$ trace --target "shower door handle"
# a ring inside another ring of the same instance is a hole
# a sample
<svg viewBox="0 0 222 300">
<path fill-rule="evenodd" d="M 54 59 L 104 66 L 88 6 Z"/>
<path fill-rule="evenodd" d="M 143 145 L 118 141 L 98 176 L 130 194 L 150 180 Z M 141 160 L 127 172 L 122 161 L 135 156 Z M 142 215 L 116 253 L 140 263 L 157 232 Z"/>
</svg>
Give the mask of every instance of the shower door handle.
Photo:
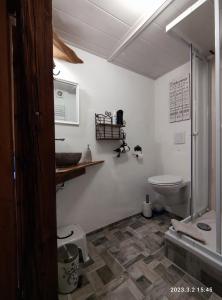
<svg viewBox="0 0 222 300">
<path fill-rule="evenodd" d="M 194 137 L 199 135 L 199 131 L 195 131 L 192 133 L 192 137 L 193 135 Z"/>
</svg>

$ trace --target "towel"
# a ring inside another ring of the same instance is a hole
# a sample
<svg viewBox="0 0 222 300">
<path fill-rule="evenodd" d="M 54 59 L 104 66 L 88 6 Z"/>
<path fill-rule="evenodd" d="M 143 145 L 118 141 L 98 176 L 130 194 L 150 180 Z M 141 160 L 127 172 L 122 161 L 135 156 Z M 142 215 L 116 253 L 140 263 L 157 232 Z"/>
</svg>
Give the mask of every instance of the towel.
<svg viewBox="0 0 222 300">
<path fill-rule="evenodd" d="M 206 241 L 203 236 L 201 232 L 196 228 L 194 224 L 190 223 L 183 223 L 174 219 L 172 219 L 171 222 L 175 230 L 178 232 L 188 236 L 204 244 L 206 244 Z"/>
</svg>

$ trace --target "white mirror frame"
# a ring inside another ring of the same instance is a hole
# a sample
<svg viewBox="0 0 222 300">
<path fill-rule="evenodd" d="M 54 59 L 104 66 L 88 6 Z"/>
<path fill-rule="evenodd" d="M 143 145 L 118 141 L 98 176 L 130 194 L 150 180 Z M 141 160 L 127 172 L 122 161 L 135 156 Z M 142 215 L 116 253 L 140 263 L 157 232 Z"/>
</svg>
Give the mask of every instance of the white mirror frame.
<svg viewBox="0 0 222 300">
<path fill-rule="evenodd" d="M 77 116 L 77 120 L 76 122 L 56 120 L 55 118 L 55 124 L 56 124 L 73 125 L 78 126 L 80 122 L 79 113 L 79 84 L 74 82 L 69 81 L 58 78 L 54 78 L 55 81 L 57 81 L 68 84 L 72 85 L 76 87 L 76 104 Z"/>
</svg>

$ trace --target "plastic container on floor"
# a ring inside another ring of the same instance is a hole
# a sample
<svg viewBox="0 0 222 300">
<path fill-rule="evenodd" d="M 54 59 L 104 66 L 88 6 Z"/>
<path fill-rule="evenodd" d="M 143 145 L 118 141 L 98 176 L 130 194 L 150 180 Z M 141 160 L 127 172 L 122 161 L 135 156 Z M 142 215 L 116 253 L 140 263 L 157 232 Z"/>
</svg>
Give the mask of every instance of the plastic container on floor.
<svg viewBox="0 0 222 300">
<path fill-rule="evenodd" d="M 81 253 L 81 258 L 82 256 L 83 260 L 84 263 L 88 261 L 89 259 L 87 246 L 86 235 L 84 231 L 81 227 L 81 226 L 77 224 L 73 224 L 65 227 L 58 228 L 58 235 L 57 240 L 58 248 L 64 245 L 69 244 L 75 244 L 79 249 Z"/>
<path fill-rule="evenodd" d="M 150 201 L 149 200 L 149 196 L 147 195 L 146 199 L 143 204 L 143 208 L 142 212 L 143 216 L 147 218 L 151 218 L 152 216 L 152 205 Z"/>
<path fill-rule="evenodd" d="M 62 294 L 67 294 L 71 293 L 76 289 L 78 285 L 79 273 L 79 253 L 78 248 L 76 245 L 72 244 L 67 244 L 58 248 L 58 273 L 59 293 Z"/>
</svg>

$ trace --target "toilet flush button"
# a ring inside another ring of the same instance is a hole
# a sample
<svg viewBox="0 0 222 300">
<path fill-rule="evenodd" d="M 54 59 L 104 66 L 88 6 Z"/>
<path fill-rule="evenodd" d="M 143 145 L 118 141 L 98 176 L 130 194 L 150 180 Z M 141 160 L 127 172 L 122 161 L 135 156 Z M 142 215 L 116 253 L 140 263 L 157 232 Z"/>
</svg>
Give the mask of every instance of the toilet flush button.
<svg viewBox="0 0 222 300">
<path fill-rule="evenodd" d="M 182 132 L 176 132 L 174 135 L 174 144 L 177 145 L 181 144 L 185 144 L 185 133 L 184 131 Z"/>
</svg>

